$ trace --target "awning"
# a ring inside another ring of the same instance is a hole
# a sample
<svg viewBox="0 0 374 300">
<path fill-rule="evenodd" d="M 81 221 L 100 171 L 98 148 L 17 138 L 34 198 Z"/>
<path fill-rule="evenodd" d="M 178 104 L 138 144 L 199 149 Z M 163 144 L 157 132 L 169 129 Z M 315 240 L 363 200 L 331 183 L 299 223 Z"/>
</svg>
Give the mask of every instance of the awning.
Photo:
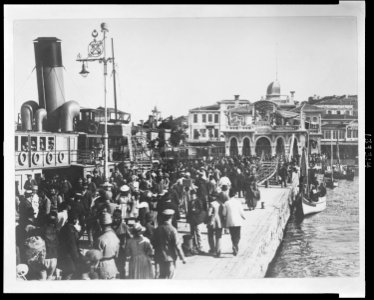
<svg viewBox="0 0 374 300">
<path fill-rule="evenodd" d="M 295 118 L 299 116 L 299 113 L 289 111 L 285 110 L 278 110 L 274 113 L 277 115 L 283 118 Z"/>
</svg>

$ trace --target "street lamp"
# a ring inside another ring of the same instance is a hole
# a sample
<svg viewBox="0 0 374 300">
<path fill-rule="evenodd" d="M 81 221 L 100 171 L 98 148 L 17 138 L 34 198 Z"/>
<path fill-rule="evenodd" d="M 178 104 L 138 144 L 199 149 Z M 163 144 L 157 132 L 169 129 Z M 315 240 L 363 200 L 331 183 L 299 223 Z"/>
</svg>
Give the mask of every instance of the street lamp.
<svg viewBox="0 0 374 300">
<path fill-rule="evenodd" d="M 88 62 L 98 61 L 99 63 L 103 63 L 104 67 L 104 92 L 105 116 L 104 143 L 104 178 L 107 179 L 108 177 L 108 142 L 107 119 L 107 66 L 108 62 L 114 63 L 114 57 L 106 57 L 106 35 L 109 31 L 106 23 L 101 23 L 101 31 L 103 34 L 103 38 L 97 40 L 98 33 L 95 29 L 92 33 L 93 41 L 91 41 L 88 47 L 88 58 L 81 58 L 79 53 L 76 61 L 82 62 L 82 69 L 80 73 L 83 77 L 87 77 L 88 73 L 87 66 Z"/>
</svg>

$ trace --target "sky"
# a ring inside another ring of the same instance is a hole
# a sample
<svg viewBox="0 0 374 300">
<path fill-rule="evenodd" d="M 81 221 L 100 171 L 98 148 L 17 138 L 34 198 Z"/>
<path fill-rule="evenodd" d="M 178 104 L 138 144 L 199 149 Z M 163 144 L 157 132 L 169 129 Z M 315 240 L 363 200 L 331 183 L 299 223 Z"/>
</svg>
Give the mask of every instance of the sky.
<svg viewBox="0 0 374 300">
<path fill-rule="evenodd" d="M 295 91 L 295 100 L 303 101 L 316 94 L 322 97 L 330 95 L 357 94 L 358 51 L 356 19 L 352 17 L 229 17 L 225 18 L 155 18 L 43 20 L 27 20 L 15 21 L 13 34 L 15 115 L 19 112 L 22 102 L 29 100 L 37 100 L 36 74 L 32 70 L 35 64 L 33 40 L 38 37 L 56 37 L 62 40 L 62 58 L 65 69 L 64 80 L 66 100 L 76 100 L 83 107 L 95 108 L 104 104 L 103 66 L 97 62 L 88 63 L 89 74 L 86 78 L 80 77 L 81 64 L 75 60 L 78 53 L 86 58 L 88 45 L 92 39 L 91 32 L 95 29 L 100 33 L 100 23 L 105 22 L 109 27 L 108 43 L 113 37 L 117 72 L 117 96 L 119 109 L 131 113 L 134 122 L 147 118 L 154 106 L 160 110 L 163 117 L 187 115 L 189 109 L 212 104 L 222 99 L 233 99 L 235 94 L 254 103 L 265 95 L 268 84 L 276 79 L 276 60 L 278 67 L 278 79 L 281 85 L 281 94 L 288 95 L 291 90 Z M 114 107 L 112 77 L 108 75 L 108 106 Z M 111 54 L 110 42 L 106 51 Z"/>
</svg>

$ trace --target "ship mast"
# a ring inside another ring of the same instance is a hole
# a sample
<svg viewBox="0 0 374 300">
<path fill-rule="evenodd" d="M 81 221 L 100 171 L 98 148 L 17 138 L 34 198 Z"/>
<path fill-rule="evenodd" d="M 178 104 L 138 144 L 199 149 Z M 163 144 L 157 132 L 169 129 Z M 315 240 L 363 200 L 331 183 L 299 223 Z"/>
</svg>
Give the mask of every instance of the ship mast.
<svg viewBox="0 0 374 300">
<path fill-rule="evenodd" d="M 114 96 L 115 114 L 115 118 L 116 122 L 118 120 L 117 109 L 117 103 L 116 86 L 116 73 L 115 66 L 114 53 L 114 49 L 113 38 L 111 38 L 112 52 L 112 56 L 113 60 L 112 63 L 113 83 L 114 91 L 113 89 Z"/>
</svg>

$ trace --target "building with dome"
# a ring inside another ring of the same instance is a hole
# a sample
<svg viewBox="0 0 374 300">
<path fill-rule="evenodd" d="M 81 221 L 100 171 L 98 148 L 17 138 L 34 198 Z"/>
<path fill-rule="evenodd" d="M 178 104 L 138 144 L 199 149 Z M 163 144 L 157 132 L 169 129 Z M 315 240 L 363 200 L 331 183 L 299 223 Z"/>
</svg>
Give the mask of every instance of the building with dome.
<svg viewBox="0 0 374 300">
<path fill-rule="evenodd" d="M 277 155 L 282 155 L 286 157 L 293 157 L 301 154 L 302 148 L 307 146 L 308 142 L 314 147 L 310 147 L 310 153 L 320 153 L 321 137 L 321 117 L 322 109 L 308 104 L 298 105 L 294 98 L 295 91 L 291 91 L 289 95 L 282 95 L 279 81 L 275 80 L 268 85 L 265 97 L 252 103 L 247 100 L 240 100 L 237 94 L 233 100 L 223 100 L 212 106 L 190 110 L 189 121 L 190 134 L 189 139 L 191 154 L 199 154 L 193 148 L 202 136 L 205 143 L 203 147 L 205 150 L 204 155 L 214 155 L 213 149 L 220 147 L 219 154 L 228 156 L 243 155 L 253 155 L 271 157 Z M 205 111 L 217 115 L 214 125 L 215 134 L 207 136 L 206 134 L 209 130 L 209 125 L 204 123 L 198 124 L 196 115 L 201 111 L 204 115 Z M 208 141 L 221 143 L 219 145 L 207 144 Z"/>
</svg>

